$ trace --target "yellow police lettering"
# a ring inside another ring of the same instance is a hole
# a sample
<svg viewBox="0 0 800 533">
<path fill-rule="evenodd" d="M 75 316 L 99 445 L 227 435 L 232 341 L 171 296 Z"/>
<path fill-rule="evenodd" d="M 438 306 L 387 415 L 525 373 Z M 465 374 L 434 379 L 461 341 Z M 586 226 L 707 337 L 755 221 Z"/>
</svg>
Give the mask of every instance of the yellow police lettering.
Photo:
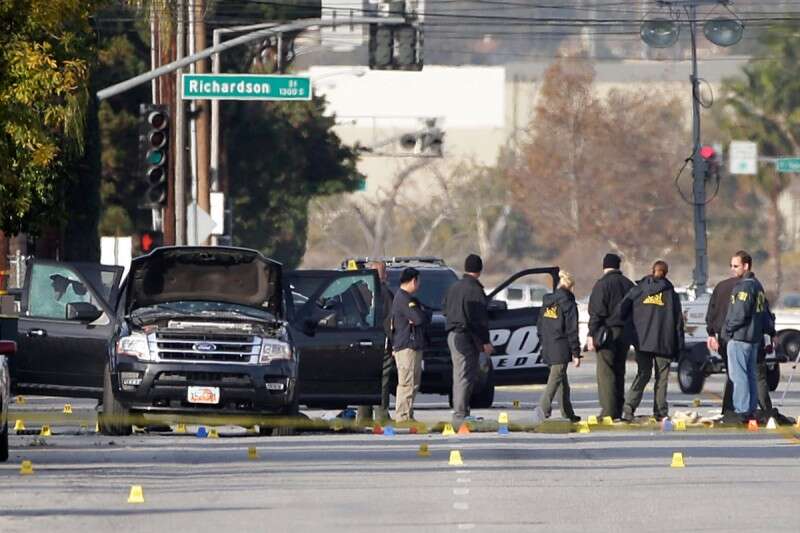
<svg viewBox="0 0 800 533">
<path fill-rule="evenodd" d="M 558 317 L 558 310 L 557 306 L 552 306 L 545 308 L 544 315 L 545 318 L 557 319 Z"/>
<path fill-rule="evenodd" d="M 653 305 L 664 306 L 663 298 L 663 294 L 664 293 L 660 292 L 655 294 L 647 296 L 642 303 L 646 305 Z"/>
<path fill-rule="evenodd" d="M 741 291 L 739 292 L 738 292 L 736 297 L 741 301 L 743 302 L 747 301 L 749 295 L 748 294 L 746 291 Z"/>
<path fill-rule="evenodd" d="M 756 312 L 764 312 L 765 308 L 765 294 L 762 292 L 757 293 Z"/>
</svg>

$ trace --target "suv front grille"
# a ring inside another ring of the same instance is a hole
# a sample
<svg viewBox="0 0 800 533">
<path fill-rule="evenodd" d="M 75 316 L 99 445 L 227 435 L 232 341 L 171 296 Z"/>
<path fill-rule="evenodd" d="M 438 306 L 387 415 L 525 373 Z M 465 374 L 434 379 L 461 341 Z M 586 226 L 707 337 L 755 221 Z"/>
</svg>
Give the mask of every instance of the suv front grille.
<svg viewBox="0 0 800 533">
<path fill-rule="evenodd" d="M 248 363 L 257 361 L 261 347 L 261 338 L 249 335 L 244 335 L 156 332 L 155 337 L 155 346 L 151 345 L 151 351 L 154 347 L 160 360 Z"/>
</svg>

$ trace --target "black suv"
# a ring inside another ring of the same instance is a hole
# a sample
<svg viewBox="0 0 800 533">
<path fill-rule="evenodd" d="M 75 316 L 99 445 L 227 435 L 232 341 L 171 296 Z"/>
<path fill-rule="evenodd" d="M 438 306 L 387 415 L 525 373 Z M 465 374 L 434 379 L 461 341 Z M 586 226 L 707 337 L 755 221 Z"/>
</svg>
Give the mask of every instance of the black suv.
<svg viewBox="0 0 800 533">
<path fill-rule="evenodd" d="M 101 430 L 111 434 L 129 434 L 132 420 L 144 420 L 150 414 L 229 415 L 295 414 L 299 405 L 360 405 L 379 402 L 383 337 L 381 309 L 374 306 L 381 296 L 376 271 L 284 271 L 281 265 L 250 249 L 226 247 L 165 247 L 133 260 L 129 274 L 124 281 L 122 267 L 34 260 L 28 265 L 20 318 L 3 317 L 1 335 L 18 340 L 18 353 L 10 359 L 11 388 L 19 393 L 93 397 L 102 401 Z"/>
<path fill-rule="evenodd" d="M 547 382 L 548 367 L 541 362 L 536 327 L 539 307 L 532 307 L 508 310 L 505 302 L 491 298 L 510 284 L 526 276 L 546 277 L 548 285 L 555 287 L 558 277 L 558 266 L 523 270 L 500 284 L 489 293 L 490 334 L 496 352 L 491 357 L 481 353 L 479 368 L 479 381 L 471 402 L 472 408 L 488 408 L 493 404 L 495 385 L 521 385 Z M 445 318 L 442 313 L 442 302 L 449 287 L 459 279 L 459 274 L 445 263 L 443 259 L 435 257 L 407 257 L 373 258 L 358 257 L 342 261 L 341 268 L 346 270 L 363 269 L 368 262 L 373 260 L 384 261 L 387 266 L 388 285 L 393 292 L 398 291 L 400 275 L 403 269 L 412 266 L 420 271 L 421 286 L 416 296 L 422 303 L 433 311 L 433 318 L 429 330 L 429 346 L 423 353 L 421 392 L 447 395 L 452 406 L 452 362 L 445 333 Z"/>
</svg>

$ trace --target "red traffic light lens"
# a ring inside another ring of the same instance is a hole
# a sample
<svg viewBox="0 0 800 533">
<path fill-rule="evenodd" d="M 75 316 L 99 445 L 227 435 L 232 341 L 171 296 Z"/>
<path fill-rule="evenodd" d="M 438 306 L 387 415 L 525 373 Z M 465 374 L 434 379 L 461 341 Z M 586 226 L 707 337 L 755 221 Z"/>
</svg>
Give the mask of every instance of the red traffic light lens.
<svg viewBox="0 0 800 533">
<path fill-rule="evenodd" d="M 167 124 L 167 118 L 165 114 L 159 111 L 153 111 L 148 115 L 147 120 L 148 124 L 153 128 L 159 130 L 164 129 Z"/>
<path fill-rule="evenodd" d="M 711 146 L 706 145 L 701 147 L 699 152 L 702 158 L 707 160 L 712 159 L 715 155 L 715 151 L 713 147 Z"/>
</svg>

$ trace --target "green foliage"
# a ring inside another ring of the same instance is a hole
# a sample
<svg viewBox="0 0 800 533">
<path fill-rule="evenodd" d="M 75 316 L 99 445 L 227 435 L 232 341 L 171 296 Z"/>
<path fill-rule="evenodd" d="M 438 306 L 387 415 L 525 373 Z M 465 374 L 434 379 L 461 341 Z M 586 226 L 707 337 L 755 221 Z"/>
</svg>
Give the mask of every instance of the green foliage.
<svg viewBox="0 0 800 533">
<path fill-rule="evenodd" d="M 98 2 L 83 0 L 5 0 L 0 7 L 0 138 L 0 230 L 12 234 L 22 231 L 35 232 L 63 217 L 62 193 L 69 180 L 75 180 L 73 172 L 84 148 L 84 128 L 87 105 L 90 63 L 94 50 L 90 16 Z"/>
</svg>

